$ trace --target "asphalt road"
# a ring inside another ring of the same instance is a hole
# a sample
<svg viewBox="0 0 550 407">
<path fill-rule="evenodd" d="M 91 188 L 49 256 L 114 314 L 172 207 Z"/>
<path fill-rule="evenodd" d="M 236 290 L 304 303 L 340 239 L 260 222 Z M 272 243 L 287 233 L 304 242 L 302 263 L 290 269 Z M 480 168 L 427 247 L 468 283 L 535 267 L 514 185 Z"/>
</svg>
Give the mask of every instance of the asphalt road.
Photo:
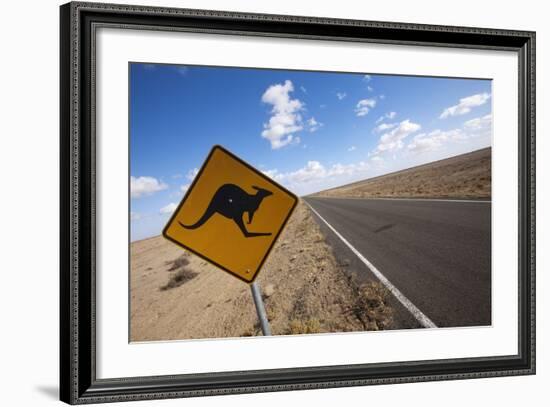
<svg viewBox="0 0 550 407">
<path fill-rule="evenodd" d="M 365 258 L 419 310 L 439 327 L 478 326 L 491 324 L 491 204 L 486 202 L 431 200 L 398 200 L 317 198 L 307 197 L 306 202 Z M 352 266 L 362 277 L 374 278 L 371 271 L 347 245 L 314 214 L 334 249 L 337 259 L 353 259 Z M 399 320 L 408 327 L 419 326 L 418 321 L 402 307 Z"/>
</svg>

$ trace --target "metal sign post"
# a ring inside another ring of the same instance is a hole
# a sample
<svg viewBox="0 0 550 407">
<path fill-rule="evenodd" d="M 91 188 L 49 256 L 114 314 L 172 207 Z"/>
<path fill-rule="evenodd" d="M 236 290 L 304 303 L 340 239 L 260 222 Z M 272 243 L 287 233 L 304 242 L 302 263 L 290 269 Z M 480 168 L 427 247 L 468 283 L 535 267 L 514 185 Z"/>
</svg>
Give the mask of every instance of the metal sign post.
<svg viewBox="0 0 550 407">
<path fill-rule="evenodd" d="M 271 331 L 264 305 L 262 298 L 260 289 L 257 283 L 254 282 L 250 285 L 257 313 L 261 326 L 262 331 L 264 336 L 271 336 Z"/>
<path fill-rule="evenodd" d="M 179 205 L 164 228 L 162 234 L 167 239 L 245 282 L 250 284 L 251 290 L 262 331 L 264 336 L 272 336 L 259 286 L 254 281 L 297 205 L 298 197 L 255 168 L 245 162 L 221 146 L 214 146 Z"/>
</svg>

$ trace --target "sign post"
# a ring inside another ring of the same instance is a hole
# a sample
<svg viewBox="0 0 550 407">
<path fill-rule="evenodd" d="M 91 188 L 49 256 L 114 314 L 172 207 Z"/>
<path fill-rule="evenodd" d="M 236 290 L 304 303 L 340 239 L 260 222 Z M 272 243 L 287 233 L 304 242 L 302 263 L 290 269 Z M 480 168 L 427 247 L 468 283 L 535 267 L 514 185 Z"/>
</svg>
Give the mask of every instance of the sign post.
<svg viewBox="0 0 550 407">
<path fill-rule="evenodd" d="M 167 239 L 202 258 L 217 267 L 250 284 L 256 308 L 264 335 L 271 334 L 259 288 L 254 281 L 290 217 L 299 199 L 292 193 L 263 173 L 220 146 L 214 146 L 185 195 L 163 230 L 163 236 Z"/>
<path fill-rule="evenodd" d="M 263 302 L 259 285 L 255 281 L 251 284 L 250 284 L 253 297 L 257 313 L 260 323 L 263 335 L 266 336 L 271 336 L 271 331 L 267 316 Z"/>
</svg>

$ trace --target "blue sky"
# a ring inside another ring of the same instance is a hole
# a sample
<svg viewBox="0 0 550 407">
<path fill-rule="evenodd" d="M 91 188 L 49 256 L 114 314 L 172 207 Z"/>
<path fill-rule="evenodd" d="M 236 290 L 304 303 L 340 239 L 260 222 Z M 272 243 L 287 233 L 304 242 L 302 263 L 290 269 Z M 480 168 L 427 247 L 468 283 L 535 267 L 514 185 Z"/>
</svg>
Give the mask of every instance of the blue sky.
<svg viewBox="0 0 550 407">
<path fill-rule="evenodd" d="M 491 145 L 491 81 L 487 80 L 276 70 L 167 65 L 131 63 L 130 68 L 130 132 L 131 240 L 137 240 L 158 235 L 213 145 L 219 143 L 300 196 L 305 194 L 486 147 Z"/>
</svg>

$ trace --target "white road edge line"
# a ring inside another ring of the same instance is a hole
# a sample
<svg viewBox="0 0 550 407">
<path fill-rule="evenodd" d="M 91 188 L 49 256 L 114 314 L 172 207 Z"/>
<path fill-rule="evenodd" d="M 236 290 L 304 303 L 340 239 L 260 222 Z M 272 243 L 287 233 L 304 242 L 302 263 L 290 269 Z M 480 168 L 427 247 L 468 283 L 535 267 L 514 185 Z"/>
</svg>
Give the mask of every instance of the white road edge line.
<svg viewBox="0 0 550 407">
<path fill-rule="evenodd" d="M 304 201 L 309 207 L 336 235 L 373 273 L 380 281 L 416 319 L 424 328 L 437 328 L 437 326 L 423 313 L 404 295 L 368 260 L 356 249 L 317 212 L 309 203 L 304 200 Z"/>
<path fill-rule="evenodd" d="M 350 197 L 336 197 L 314 196 L 310 198 L 329 199 L 366 200 L 378 200 L 401 201 L 414 201 L 437 202 L 446 202 L 469 203 L 492 203 L 492 201 L 482 200 L 469 200 L 463 199 L 465 200 L 457 199 L 432 199 L 426 198 L 428 199 L 416 198 L 372 198 Z"/>
</svg>

